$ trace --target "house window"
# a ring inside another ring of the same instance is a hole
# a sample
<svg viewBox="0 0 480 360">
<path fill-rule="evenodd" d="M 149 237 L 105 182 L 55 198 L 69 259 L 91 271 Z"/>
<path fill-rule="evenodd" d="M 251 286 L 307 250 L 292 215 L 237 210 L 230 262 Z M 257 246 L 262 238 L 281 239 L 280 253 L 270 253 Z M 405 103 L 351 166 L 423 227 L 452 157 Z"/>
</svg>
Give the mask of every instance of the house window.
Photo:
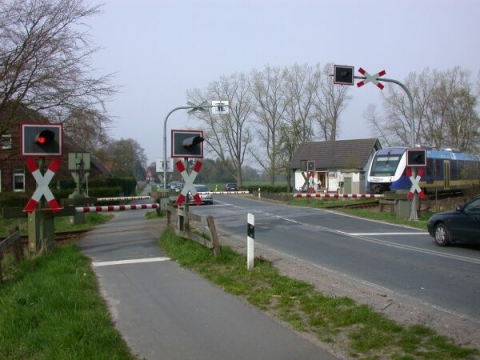
<svg viewBox="0 0 480 360">
<path fill-rule="evenodd" d="M 25 171 L 23 170 L 14 170 L 13 177 L 13 191 L 20 192 L 25 192 Z"/>
<path fill-rule="evenodd" d="M 2 134 L 0 138 L 0 149 L 3 150 L 8 150 L 12 149 L 12 138 L 11 134 Z"/>
</svg>

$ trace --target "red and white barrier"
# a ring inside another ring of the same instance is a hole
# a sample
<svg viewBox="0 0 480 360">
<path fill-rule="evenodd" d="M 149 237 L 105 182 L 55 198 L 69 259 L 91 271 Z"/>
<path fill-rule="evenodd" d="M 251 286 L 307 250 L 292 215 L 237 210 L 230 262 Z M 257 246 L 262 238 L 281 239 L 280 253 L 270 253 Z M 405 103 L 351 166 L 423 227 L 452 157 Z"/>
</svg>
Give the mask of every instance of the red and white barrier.
<svg viewBox="0 0 480 360">
<path fill-rule="evenodd" d="M 150 196 L 133 196 L 129 197 L 116 197 L 102 198 L 98 198 L 95 200 L 101 202 L 106 201 L 126 201 L 144 199 L 149 199 L 152 197 Z"/>
<path fill-rule="evenodd" d="M 155 203 L 151 204 L 142 204 L 120 205 L 97 206 L 87 207 L 75 207 L 75 211 L 80 213 L 85 212 L 102 212 L 119 211 L 132 210 L 151 209 L 155 209 L 159 207 L 159 203 Z"/>
<path fill-rule="evenodd" d="M 242 194 L 249 194 L 249 191 L 214 191 L 209 193 L 216 194 L 225 194 L 229 195 Z"/>
<path fill-rule="evenodd" d="M 293 197 L 299 198 L 303 197 L 312 198 L 383 198 L 385 194 L 340 194 L 334 193 L 336 194 L 322 193 L 295 193 L 297 194 L 293 194 Z"/>
</svg>

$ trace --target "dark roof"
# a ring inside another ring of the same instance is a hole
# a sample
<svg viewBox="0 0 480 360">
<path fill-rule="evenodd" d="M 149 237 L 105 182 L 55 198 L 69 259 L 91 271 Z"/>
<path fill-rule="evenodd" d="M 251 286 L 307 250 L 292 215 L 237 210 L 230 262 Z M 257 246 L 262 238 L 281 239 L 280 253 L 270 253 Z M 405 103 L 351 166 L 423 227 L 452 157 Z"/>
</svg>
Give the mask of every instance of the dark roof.
<svg viewBox="0 0 480 360">
<path fill-rule="evenodd" d="M 301 162 L 314 160 L 316 170 L 364 169 L 370 157 L 374 151 L 382 148 L 377 138 L 369 138 L 367 139 L 341 140 L 336 141 L 310 142 L 301 144 L 293 156 L 290 162 L 290 169 L 297 169 L 301 168 Z"/>
</svg>

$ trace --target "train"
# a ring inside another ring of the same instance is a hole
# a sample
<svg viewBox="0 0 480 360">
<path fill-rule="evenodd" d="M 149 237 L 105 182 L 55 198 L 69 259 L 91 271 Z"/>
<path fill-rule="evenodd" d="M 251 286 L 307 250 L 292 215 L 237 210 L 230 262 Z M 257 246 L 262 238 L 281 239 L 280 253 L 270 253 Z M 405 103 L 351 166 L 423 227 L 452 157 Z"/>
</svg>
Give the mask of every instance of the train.
<svg viewBox="0 0 480 360">
<path fill-rule="evenodd" d="M 440 150 L 434 148 L 420 147 L 414 150 L 425 149 L 426 153 L 426 161 L 427 165 L 424 169 L 419 185 L 425 194 L 445 192 L 455 192 L 462 191 L 467 187 L 479 182 L 480 156 L 475 154 L 464 153 L 457 149 L 453 149 L 449 148 Z M 379 194 L 389 191 L 407 190 L 411 189 L 412 184 L 409 178 L 406 174 L 407 157 L 407 151 L 408 147 L 391 147 L 379 150 L 375 154 L 368 169 L 366 187 L 367 192 Z"/>
</svg>

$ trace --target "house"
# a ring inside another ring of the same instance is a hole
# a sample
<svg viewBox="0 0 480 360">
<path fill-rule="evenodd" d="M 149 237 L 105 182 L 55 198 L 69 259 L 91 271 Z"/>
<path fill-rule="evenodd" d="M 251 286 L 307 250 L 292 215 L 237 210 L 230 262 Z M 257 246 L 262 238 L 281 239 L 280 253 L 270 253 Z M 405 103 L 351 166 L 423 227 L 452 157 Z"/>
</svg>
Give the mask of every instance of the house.
<svg viewBox="0 0 480 360">
<path fill-rule="evenodd" d="M 33 193 L 37 186 L 36 181 L 26 165 L 26 158 L 20 155 L 20 146 L 21 130 L 20 123 L 49 123 L 46 119 L 37 113 L 27 109 L 21 108 L 16 118 L 22 120 L 9 120 L 10 127 L 1 129 L 0 130 L 0 192 L 22 192 Z M 61 165 L 49 185 L 59 187 L 60 180 L 73 180 L 73 177 L 68 167 L 68 153 L 75 152 L 73 153 L 85 152 L 70 138 L 64 135 L 63 148 L 63 155 L 60 159 Z M 98 177 L 108 175 L 108 172 L 99 162 L 92 158 L 90 166 L 89 179 Z M 52 159 L 52 158 L 45 157 L 44 170 L 46 171 Z M 0 114 L 0 122 L 4 119 L 5 114 Z M 38 164 L 38 158 L 34 158 Z"/>
<path fill-rule="evenodd" d="M 298 191 L 356 193 L 365 193 L 366 185 L 366 174 L 370 163 L 374 154 L 377 150 L 381 149 L 381 145 L 377 138 L 370 138 L 368 139 L 342 140 L 337 141 L 311 142 L 301 144 L 293 156 L 289 164 L 290 169 L 294 172 L 294 188 Z"/>
</svg>

